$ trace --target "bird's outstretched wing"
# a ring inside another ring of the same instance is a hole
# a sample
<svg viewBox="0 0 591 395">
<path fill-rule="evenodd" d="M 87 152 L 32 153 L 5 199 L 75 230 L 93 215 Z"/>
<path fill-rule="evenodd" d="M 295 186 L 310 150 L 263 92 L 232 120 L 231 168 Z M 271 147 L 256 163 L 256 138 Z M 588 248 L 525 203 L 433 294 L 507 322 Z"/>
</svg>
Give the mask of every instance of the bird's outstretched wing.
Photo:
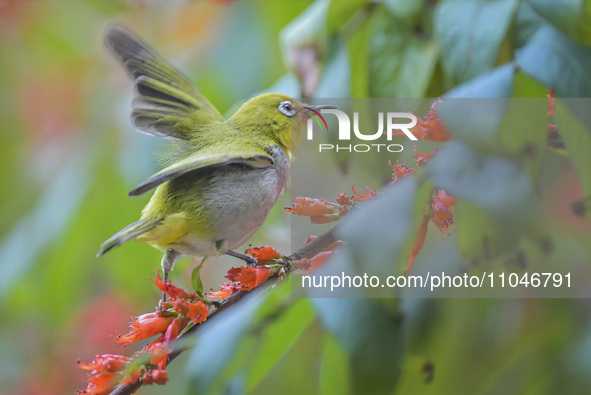
<svg viewBox="0 0 591 395">
<path fill-rule="evenodd" d="M 241 164 L 256 168 L 263 168 L 271 166 L 274 162 L 273 158 L 267 154 L 264 150 L 233 150 L 225 146 L 224 152 L 218 152 L 211 150 L 203 150 L 188 156 L 178 161 L 157 173 L 152 176 L 129 192 L 129 196 L 138 196 L 159 185 L 166 181 L 173 179 L 193 171 L 206 169 L 218 166 L 223 166 L 233 164 Z"/>
<path fill-rule="evenodd" d="M 135 97 L 132 103 L 132 111 L 131 115 L 134 125 L 142 131 L 157 136 L 184 140 L 189 138 L 191 133 L 195 128 L 208 123 L 218 121 L 224 121 L 224 119 L 214 106 L 204 97 L 192 83 L 148 45 L 139 39 L 129 31 L 120 26 L 112 25 L 105 30 L 105 43 L 122 62 L 129 74 L 135 80 Z"/>
</svg>

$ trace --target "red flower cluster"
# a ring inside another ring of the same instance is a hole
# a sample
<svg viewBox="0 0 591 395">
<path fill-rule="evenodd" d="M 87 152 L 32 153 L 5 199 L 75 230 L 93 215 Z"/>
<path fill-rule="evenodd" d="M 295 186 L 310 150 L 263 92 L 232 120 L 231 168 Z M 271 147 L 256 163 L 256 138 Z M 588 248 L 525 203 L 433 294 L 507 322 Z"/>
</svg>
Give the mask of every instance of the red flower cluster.
<svg viewBox="0 0 591 395">
<path fill-rule="evenodd" d="M 292 213 L 311 217 L 311 223 L 324 223 L 338 220 L 352 208 L 357 202 L 369 200 L 378 195 L 378 191 L 367 188 L 359 194 L 353 185 L 353 196 L 349 195 L 345 192 L 337 194 L 336 203 L 321 199 L 298 197 L 294 199 L 294 206 L 285 210 Z M 448 196 L 444 190 L 438 190 L 432 197 L 426 208 L 424 216 L 420 223 L 416 239 L 411 249 L 406 272 L 410 273 L 415 258 L 422 248 L 426 237 L 429 221 L 433 222 L 445 236 L 451 233 L 450 226 L 454 223 L 453 214 L 450 208 L 455 204 L 454 198 Z M 429 113 L 421 124 L 425 129 L 427 124 L 431 129 L 424 132 L 425 139 L 433 141 L 446 141 L 449 137 L 445 128 L 436 116 L 434 109 L 439 100 L 433 104 Z M 302 270 L 313 270 L 322 264 L 335 253 L 331 247 L 323 251 L 312 258 L 294 262 L 294 266 Z M 392 170 L 392 185 L 400 179 L 418 172 L 409 166 L 398 161 L 394 165 L 390 160 L 388 164 Z M 415 145 L 413 151 L 413 156 L 418 166 L 424 166 L 431 157 L 436 154 L 436 149 L 430 153 L 425 153 L 418 151 Z"/>
<path fill-rule="evenodd" d="M 170 298 L 162 303 L 158 311 L 133 317 L 129 332 L 116 338 L 117 343 L 127 344 L 157 336 L 156 340 L 148 344 L 133 358 L 111 354 L 97 355 L 92 363 L 78 363 L 79 368 L 90 371 L 87 390 L 78 391 L 78 395 L 101 395 L 110 393 L 116 385 L 134 384 L 141 380 L 143 384 L 164 384 L 169 380 L 165 369 L 172 351 L 171 346 L 183 331 L 196 324 L 202 323 L 208 318 L 209 308 L 195 291 L 190 293 L 181 288 L 172 285 L 170 280 L 164 282 L 159 274 L 151 281 Z M 251 290 L 264 282 L 280 268 L 278 264 L 276 268 L 258 267 L 242 267 L 230 269 L 226 277 L 235 284 L 223 284 L 220 291 L 212 292 L 209 296 L 220 298 L 225 298 L 239 290 Z M 246 252 L 261 262 L 269 262 L 282 257 L 279 252 L 270 247 L 249 248 Z"/>
<path fill-rule="evenodd" d="M 438 117 L 435 110 L 436 106 L 441 102 L 441 99 L 437 99 L 432 105 L 429 111 L 423 119 L 418 119 L 416 127 L 410 128 L 411 133 L 420 140 L 436 142 L 442 142 L 450 140 L 450 135 L 444 124 Z M 404 132 L 400 131 L 396 131 L 391 135 L 396 136 L 405 136 Z"/>
<path fill-rule="evenodd" d="M 321 266 L 332 256 L 338 252 L 334 249 L 343 242 L 338 239 L 337 241 L 317 254 L 311 258 L 304 258 L 294 262 L 291 264 L 301 272 L 309 272 L 313 271 L 317 269 Z M 309 236 L 305 241 L 305 245 L 316 238 L 316 236 Z"/>
<path fill-rule="evenodd" d="M 271 268 L 263 266 L 273 260 L 281 257 L 280 253 L 271 247 L 265 246 L 264 247 L 252 248 L 247 249 L 246 253 L 258 259 L 259 266 L 255 267 L 240 267 L 230 269 L 225 277 L 232 282 L 221 285 L 220 291 L 212 291 L 207 295 L 208 297 L 224 299 L 237 292 L 242 290 L 249 291 L 255 288 L 263 283 L 279 270 L 276 268 Z"/>
<path fill-rule="evenodd" d="M 350 201 L 351 199 L 354 202 L 364 201 L 369 200 L 373 198 L 378 194 L 376 190 L 372 190 L 368 187 L 367 186 L 365 190 L 360 193 L 356 191 L 354 186 L 353 184 L 352 189 L 352 190 L 355 196 L 351 197 Z M 342 193 L 346 196 L 346 192 Z M 349 204 L 350 207 L 353 204 Z"/>
<path fill-rule="evenodd" d="M 248 248 L 245 252 L 258 260 L 265 261 L 269 261 L 280 258 L 281 254 L 276 250 L 271 247 L 265 246 L 260 247 Z"/>
<path fill-rule="evenodd" d="M 95 356 L 95 361 L 88 363 L 83 363 L 79 361 L 77 363 L 80 368 L 90 371 L 88 386 L 85 391 L 79 391 L 78 394 L 91 394 L 95 395 L 108 393 L 119 381 L 120 377 L 120 372 L 133 360 L 131 358 L 119 355 L 107 354 Z"/>
<path fill-rule="evenodd" d="M 388 164 L 392 169 L 393 173 L 392 178 L 392 184 L 396 183 L 400 177 L 401 178 L 402 178 L 412 174 L 416 173 L 416 170 L 404 164 L 400 164 L 398 160 L 397 160 L 396 164 L 392 164 L 391 160 L 390 162 L 389 160 Z"/>
<path fill-rule="evenodd" d="M 449 226 L 454 223 L 453 215 L 450 208 L 455 204 L 455 199 L 446 194 L 445 190 L 438 190 L 437 193 L 432 196 L 431 200 L 430 209 L 427 205 L 426 211 L 421 221 L 414 244 L 411 248 L 409 259 L 405 272 L 410 275 L 414 261 L 424 244 L 427 232 L 429 220 L 431 220 L 444 235 L 449 235 L 450 233 Z"/>
<path fill-rule="evenodd" d="M 553 117 L 555 114 L 555 98 L 554 91 L 551 89 L 549 89 L 547 94 L 548 102 L 548 107 L 549 105 L 547 116 L 549 117 Z"/>
<path fill-rule="evenodd" d="M 433 196 L 431 203 L 433 214 L 432 212 L 431 219 L 432 221 L 438 228 L 443 234 L 449 235 L 450 231 L 449 226 L 454 223 L 453 215 L 450 209 L 455 203 L 455 199 L 447 195 L 444 190 L 439 190 L 435 196 Z"/>
<path fill-rule="evenodd" d="M 186 328 L 191 323 L 197 324 L 207 320 L 209 309 L 196 293 L 188 293 L 182 289 L 171 285 L 170 281 L 163 282 L 160 275 L 152 279 L 154 283 L 159 289 L 167 294 L 170 300 L 161 305 L 162 310 L 132 318 L 129 333 L 117 337 L 116 342 L 123 344 L 129 344 L 136 341 L 159 335 L 157 339 L 143 348 L 136 356 L 137 360 L 147 354 L 149 358 L 149 362 L 133 364 L 135 359 L 119 355 L 98 355 L 92 363 L 77 363 L 81 368 L 90 371 L 88 385 L 85 391 L 78 391 L 78 394 L 85 394 L 100 395 L 109 393 L 117 384 L 132 384 L 141 379 L 143 384 L 164 384 L 169 380 L 165 369 L 171 350 L 170 346 L 177 338 L 180 332 Z"/>
<path fill-rule="evenodd" d="M 369 200 L 376 196 L 379 193 L 375 190 L 372 190 L 368 187 L 360 192 L 356 191 L 354 184 L 352 187 L 353 197 L 344 192 L 338 194 L 335 203 L 322 198 L 318 199 L 298 196 L 294 200 L 293 206 L 284 209 L 293 214 L 310 217 L 311 223 L 320 224 L 332 222 L 338 220 L 349 211 L 357 202 Z"/>
<path fill-rule="evenodd" d="M 416 144 L 413 148 L 413 156 L 417 165 L 421 167 L 425 165 L 428 159 L 429 159 L 436 153 L 437 149 L 436 149 L 431 153 L 422 153 L 417 150 Z"/>
<path fill-rule="evenodd" d="M 298 196 L 294 200 L 293 206 L 285 208 L 285 210 L 293 214 L 311 217 L 310 218 L 312 223 L 321 224 L 338 220 L 341 216 L 340 205 L 335 203 L 330 202 L 325 199 L 317 199 Z"/>
</svg>

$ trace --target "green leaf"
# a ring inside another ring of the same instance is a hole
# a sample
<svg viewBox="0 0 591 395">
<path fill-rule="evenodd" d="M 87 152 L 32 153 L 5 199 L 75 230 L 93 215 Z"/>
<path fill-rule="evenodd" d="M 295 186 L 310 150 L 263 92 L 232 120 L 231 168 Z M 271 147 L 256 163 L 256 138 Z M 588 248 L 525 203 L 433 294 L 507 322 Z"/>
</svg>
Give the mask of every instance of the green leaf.
<svg viewBox="0 0 591 395">
<path fill-rule="evenodd" d="M 425 0 L 415 0 L 411 1 L 405 0 L 384 0 L 383 4 L 394 14 L 402 18 L 410 18 L 414 17 L 418 15 L 425 10 L 424 5 Z"/>
<path fill-rule="evenodd" d="M 526 1 L 522 1 L 519 6 L 515 16 L 513 27 L 510 31 L 508 38 L 513 48 L 520 48 L 527 44 L 535 35 L 540 28 L 551 25 L 550 23 L 540 16 L 533 8 L 530 3 Z"/>
<path fill-rule="evenodd" d="M 517 223 L 529 220 L 532 214 L 533 190 L 532 182 L 528 174 L 522 166 L 515 161 L 499 157 L 480 154 L 471 150 L 465 145 L 456 141 L 450 143 L 428 162 L 428 171 L 435 185 L 444 189 L 453 196 L 465 199 L 481 207 L 498 220 L 510 222 L 514 227 Z"/>
<path fill-rule="evenodd" d="M 60 239 L 69 230 L 68 226 L 83 203 L 89 188 L 89 183 L 92 166 L 95 160 L 86 148 L 82 147 L 56 171 L 52 181 L 38 199 L 37 205 L 18 222 L 0 241 L 0 267 L 3 273 L 0 277 L 0 300 L 5 298 L 13 288 L 18 285 L 28 273 L 35 262 L 46 248 Z M 66 268 L 61 259 L 56 262 L 62 271 L 63 283 L 69 283 L 72 269 L 76 275 L 76 266 L 80 262 L 69 262 L 73 267 Z M 51 303 L 57 307 L 67 305 L 67 293 L 62 293 L 55 298 L 61 297 L 66 298 L 59 303 L 54 299 Z"/>
<path fill-rule="evenodd" d="M 454 82 L 461 82 L 466 81 L 494 68 L 498 57 L 501 44 L 506 35 L 516 9 L 518 2 L 514 0 L 485 1 L 481 0 L 460 0 L 456 1 L 444 1 L 439 3 L 435 11 L 434 22 L 435 36 L 441 48 L 443 66 Z"/>
<path fill-rule="evenodd" d="M 533 79 L 526 74 L 520 70 L 515 75 L 512 98 L 546 98 L 547 94 L 549 90 L 537 81 Z"/>
<path fill-rule="evenodd" d="M 454 209 L 455 225 L 455 232 L 459 251 L 462 258 L 475 262 L 485 259 L 490 259 L 506 252 L 514 251 L 517 247 L 521 239 L 521 235 L 511 227 L 507 227 L 505 223 L 500 222 L 492 215 L 483 210 L 482 208 L 475 204 L 458 198 Z"/>
<path fill-rule="evenodd" d="M 315 2 L 286 26 L 282 30 L 280 34 L 280 39 L 283 53 L 286 64 L 293 66 L 292 49 L 299 46 L 313 45 L 317 46 L 323 52 L 325 48 L 326 40 L 326 27 L 325 23 L 327 12 L 329 5 L 329 1 L 325 0 Z"/>
<path fill-rule="evenodd" d="M 337 228 L 337 237 L 345 242 L 338 254 L 316 271 L 316 276 L 320 278 L 331 278 L 330 283 L 325 287 L 304 287 L 304 278 L 297 277 L 294 288 L 312 297 L 379 297 L 398 297 L 400 288 L 380 287 L 354 287 L 337 285 L 343 275 L 351 277 L 360 276 L 369 284 L 380 276 L 386 277 L 396 273 L 402 273 L 407 263 L 410 245 L 414 238 L 426 205 L 432 193 L 432 184 L 425 182 L 420 185 L 416 177 L 407 177 L 388 188 L 381 194 L 352 211 Z"/>
<path fill-rule="evenodd" d="M 331 33 L 335 32 L 341 29 L 358 11 L 370 2 L 367 0 L 331 0 L 328 8 L 326 24 L 328 32 Z"/>
<path fill-rule="evenodd" d="M 370 97 L 369 92 L 369 80 L 370 76 L 369 67 L 369 41 L 371 29 L 371 24 L 368 21 L 353 33 L 347 42 L 349 57 L 349 61 L 351 72 L 351 97 Z"/>
<path fill-rule="evenodd" d="M 534 198 L 531 178 L 523 166 L 513 160 L 474 152 L 460 142 L 451 142 L 428 162 L 428 170 L 434 184 L 456 198 L 455 215 L 455 223 L 458 247 L 463 258 L 475 261 L 492 258 L 504 253 L 512 252 L 517 248 L 523 236 L 528 236 L 541 243 L 546 237 L 539 219 L 540 215 Z"/>
<path fill-rule="evenodd" d="M 546 96 L 547 90 L 522 72 L 517 73 L 511 64 L 506 64 L 493 72 L 478 78 L 455 89 L 447 94 L 444 101 L 436 107 L 438 114 L 454 136 L 478 152 L 490 154 L 506 155 L 518 160 L 527 167 L 535 180 L 540 172 L 547 141 L 547 118 L 548 102 Z M 512 94 L 520 96 L 534 95 L 540 99 L 518 100 L 508 99 Z M 461 97 L 475 97 L 472 99 L 454 99 Z M 479 97 L 488 97 L 481 99 L 475 99 Z M 501 98 L 494 99 L 495 95 Z"/>
<path fill-rule="evenodd" d="M 536 183 L 540 175 L 547 148 L 548 134 L 548 119 L 547 114 L 549 105 L 547 98 L 545 98 L 521 100 L 508 100 L 508 107 L 503 121 L 500 127 L 499 136 L 503 146 L 504 153 L 509 156 L 520 161 L 523 166 L 528 170 L 533 181 Z"/>
<path fill-rule="evenodd" d="M 312 308 L 306 299 L 299 299 L 291 306 L 286 306 L 276 311 L 281 314 L 278 318 L 271 322 L 269 322 L 267 327 L 258 334 L 258 341 L 256 345 L 256 353 L 253 358 L 249 362 L 251 369 L 249 373 L 246 385 L 247 391 L 253 391 L 269 373 L 275 365 L 292 347 L 298 339 L 304 330 L 310 323 L 314 317 Z"/>
<path fill-rule="evenodd" d="M 395 97 L 406 98 L 423 97 L 428 87 L 436 65 L 439 53 L 437 45 L 433 41 L 425 39 L 415 34 L 413 30 L 401 20 L 387 12 L 382 12 L 376 15 L 370 42 L 369 56 L 370 94 L 374 97 Z"/>
<path fill-rule="evenodd" d="M 366 393 L 370 387 L 372 394 L 391 394 L 397 382 L 401 369 L 402 346 L 404 337 L 401 325 L 402 320 L 399 313 L 386 308 L 372 300 L 366 299 L 313 299 L 312 302 L 323 325 L 329 332 L 333 334 L 348 356 L 352 384 L 351 393 Z"/>
<path fill-rule="evenodd" d="M 571 38 L 585 45 L 591 45 L 591 16 L 590 12 L 591 2 L 584 0 L 528 0 L 528 2 L 537 13 Z"/>
<path fill-rule="evenodd" d="M 502 99 L 446 99 L 441 103 L 437 105 L 437 112 L 441 119 L 454 137 L 476 151 L 484 153 L 497 153 L 501 152 L 501 142 L 499 138 L 499 130 L 505 116 L 509 102 Z"/>
<path fill-rule="evenodd" d="M 400 180 L 382 195 L 378 196 L 352 212 L 343 220 L 337 231 L 338 237 L 346 242 L 345 250 L 350 253 L 358 273 L 366 272 L 376 276 L 382 275 L 387 276 L 392 274 L 397 260 L 401 254 L 401 247 L 411 235 L 415 225 L 413 215 L 415 206 L 421 199 L 417 196 L 418 186 L 417 180 L 413 177 Z"/>
<path fill-rule="evenodd" d="M 192 287 L 199 296 L 201 298 L 203 298 L 203 284 L 201 279 L 200 272 L 202 268 L 204 263 L 208 257 L 206 256 L 201 260 L 200 264 L 195 267 L 192 271 L 191 276 L 191 285 Z"/>
<path fill-rule="evenodd" d="M 515 74 L 515 67 L 511 64 L 507 63 L 499 67 L 492 71 L 479 76 L 470 81 L 464 83 L 445 94 L 444 97 L 449 98 L 503 98 L 510 97 L 512 92 Z"/>
<path fill-rule="evenodd" d="M 253 318 L 265 300 L 263 296 L 254 291 L 238 304 L 229 308 L 214 319 L 218 322 L 210 321 L 200 329 L 197 344 L 190 352 L 189 361 L 186 366 L 191 379 L 191 387 L 199 393 L 206 393 L 215 383 L 217 379 L 230 363 L 237 352 L 243 340 L 254 323 Z"/>
<path fill-rule="evenodd" d="M 280 37 L 281 46 L 284 62 L 288 69 L 298 77 L 301 85 L 301 91 L 306 95 L 311 95 L 316 91 L 322 66 L 321 62 L 326 56 L 328 38 L 326 28 L 326 18 L 329 5 L 329 0 L 321 0 L 314 3 L 281 30 Z"/>
<path fill-rule="evenodd" d="M 591 48 L 581 46 L 551 27 L 544 27 L 539 29 L 530 42 L 516 52 L 516 60 L 523 71 L 544 85 L 553 89 L 558 97 L 591 97 L 591 76 L 588 72 L 591 68 Z"/>
<path fill-rule="evenodd" d="M 330 42 L 327 59 L 315 96 L 318 97 L 343 98 L 350 97 L 351 88 L 350 84 L 351 76 L 351 70 L 349 62 L 349 57 L 347 48 L 347 44 L 343 37 L 338 36 L 333 38 Z"/>
<path fill-rule="evenodd" d="M 350 382 L 349 378 L 351 374 L 348 358 L 344 350 L 332 336 L 327 336 L 324 345 L 324 353 L 322 362 L 320 384 L 320 389 L 319 393 L 322 395 L 345 395 L 349 393 Z"/>
</svg>

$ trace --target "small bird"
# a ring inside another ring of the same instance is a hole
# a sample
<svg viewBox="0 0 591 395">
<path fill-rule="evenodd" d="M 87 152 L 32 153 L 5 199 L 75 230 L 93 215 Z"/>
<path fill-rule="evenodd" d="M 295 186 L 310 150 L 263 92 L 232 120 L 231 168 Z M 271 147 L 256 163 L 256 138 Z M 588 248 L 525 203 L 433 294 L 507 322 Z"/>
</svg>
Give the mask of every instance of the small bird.
<svg viewBox="0 0 591 395">
<path fill-rule="evenodd" d="M 309 117 L 321 108 L 336 108 L 332 106 L 310 106 L 280 94 L 262 94 L 244 103 L 231 118 L 226 120 L 192 83 L 151 48 L 127 30 L 119 26 L 109 26 L 105 32 L 105 43 L 121 61 L 135 83 L 135 97 L 132 103 L 131 117 L 133 124 L 143 132 L 172 140 L 175 150 L 171 165 L 153 175 L 129 192 L 129 196 L 138 196 L 156 187 L 152 198 L 143 210 L 140 219 L 124 228 L 102 244 L 97 257 L 131 239 L 147 243 L 164 252 L 162 263 L 163 277 L 165 281 L 176 260 L 185 255 L 201 258 L 208 256 L 227 254 L 253 264 L 255 259 L 234 250 L 247 241 L 264 222 L 269 212 L 285 189 L 290 171 L 291 153 L 296 154 L 300 136 Z"/>
</svg>

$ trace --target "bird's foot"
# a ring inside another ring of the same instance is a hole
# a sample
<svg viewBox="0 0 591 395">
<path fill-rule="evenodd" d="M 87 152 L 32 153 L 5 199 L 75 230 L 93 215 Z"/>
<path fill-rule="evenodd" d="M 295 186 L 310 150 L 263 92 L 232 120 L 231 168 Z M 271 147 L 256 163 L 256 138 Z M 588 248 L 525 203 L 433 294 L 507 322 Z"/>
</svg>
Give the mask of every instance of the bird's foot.
<svg viewBox="0 0 591 395">
<path fill-rule="evenodd" d="M 165 309 L 163 305 L 166 302 L 167 296 L 165 292 L 162 292 L 162 294 L 161 298 L 158 303 L 158 310 L 161 314 Z"/>
</svg>

